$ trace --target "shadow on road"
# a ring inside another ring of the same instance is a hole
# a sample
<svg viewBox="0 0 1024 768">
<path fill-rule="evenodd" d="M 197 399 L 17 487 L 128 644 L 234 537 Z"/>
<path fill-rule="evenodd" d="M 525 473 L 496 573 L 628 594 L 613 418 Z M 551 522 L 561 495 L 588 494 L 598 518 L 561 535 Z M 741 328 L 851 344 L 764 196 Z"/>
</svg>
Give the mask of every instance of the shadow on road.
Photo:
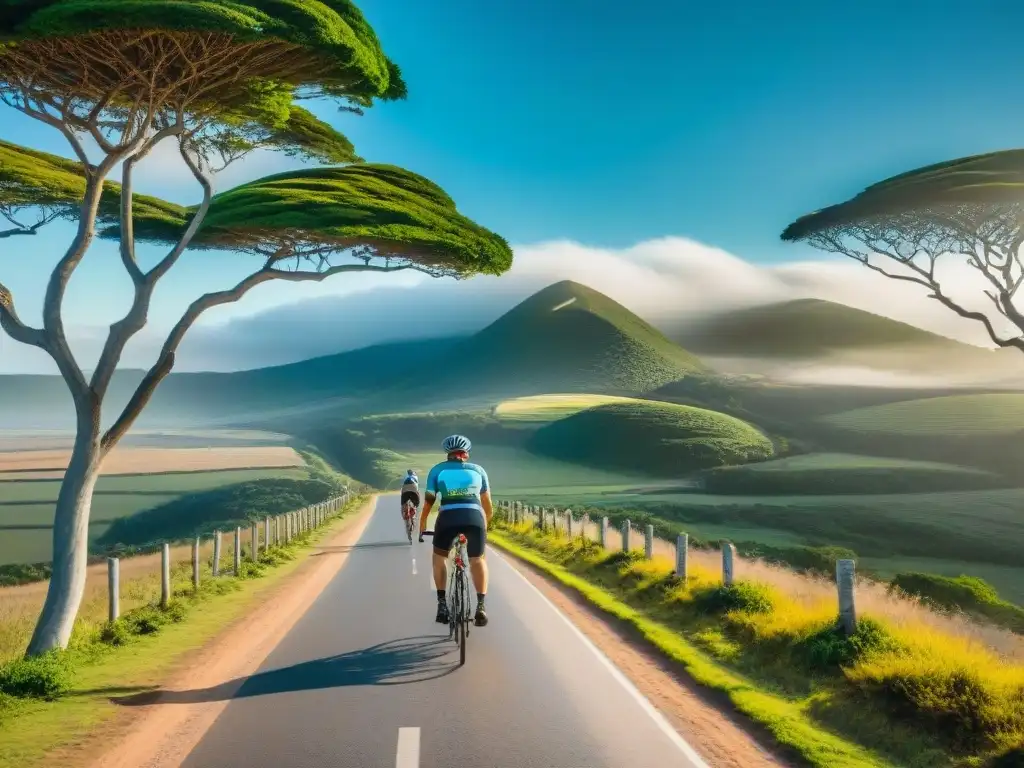
<svg viewBox="0 0 1024 768">
<path fill-rule="evenodd" d="M 457 662 L 450 657 L 455 645 L 445 636 L 432 635 L 407 638 L 386 642 L 353 652 L 306 662 L 237 679 L 210 688 L 178 691 L 158 690 L 131 695 L 111 698 L 112 703 L 124 706 L 203 703 L 253 697 L 280 693 L 348 686 L 378 685 L 382 686 L 418 683 L 444 677 L 458 669 Z"/>
<path fill-rule="evenodd" d="M 355 550 L 396 547 L 410 547 L 408 540 L 382 542 L 369 542 L 350 545 L 317 547 L 314 556 L 339 553 L 347 553 Z"/>
</svg>

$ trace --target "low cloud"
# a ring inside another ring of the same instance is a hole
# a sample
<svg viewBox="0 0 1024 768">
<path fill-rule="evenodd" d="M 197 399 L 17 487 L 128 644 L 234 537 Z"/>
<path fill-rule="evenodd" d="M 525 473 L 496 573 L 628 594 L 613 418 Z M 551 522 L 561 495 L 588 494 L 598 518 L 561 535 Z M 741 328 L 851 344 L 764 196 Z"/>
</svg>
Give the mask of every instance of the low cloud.
<svg viewBox="0 0 1024 768">
<path fill-rule="evenodd" d="M 572 279 L 608 295 L 659 327 L 718 311 L 798 298 L 822 298 L 893 318 L 967 342 L 986 345 L 987 336 L 977 324 L 961 319 L 929 297 L 922 287 L 886 278 L 853 262 L 839 258 L 759 265 L 686 238 L 661 238 L 619 250 L 596 248 L 564 240 L 517 247 L 514 267 L 503 277 L 482 276 L 463 281 L 404 275 L 392 281 L 342 278 L 287 295 L 292 302 L 220 324 L 199 324 L 189 333 L 178 357 L 178 370 L 233 370 L 279 364 L 395 340 L 471 333 L 491 322 L 532 293 L 558 280 Z M 148 329 L 126 352 L 122 366 L 147 367 L 153 360 L 163 329 Z M 86 359 L 94 359 L 101 333 L 77 334 L 73 342 Z M 24 354 L 11 356 L 14 343 L 7 340 L 1 352 L 4 372 L 18 371 L 27 361 Z M 946 280 L 966 292 L 980 295 L 969 273 L 954 272 Z M 481 350 L 482 354 L 501 354 L 501 350 Z"/>
</svg>

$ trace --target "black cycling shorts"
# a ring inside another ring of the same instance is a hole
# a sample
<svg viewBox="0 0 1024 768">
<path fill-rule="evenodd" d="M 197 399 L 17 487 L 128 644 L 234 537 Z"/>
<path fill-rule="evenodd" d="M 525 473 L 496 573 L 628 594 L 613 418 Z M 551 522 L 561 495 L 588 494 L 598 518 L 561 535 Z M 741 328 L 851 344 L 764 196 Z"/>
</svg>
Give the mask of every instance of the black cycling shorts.
<svg viewBox="0 0 1024 768">
<path fill-rule="evenodd" d="M 459 523 L 448 527 L 435 527 L 435 532 L 433 538 L 433 545 L 438 554 L 447 554 L 460 533 L 465 534 L 467 541 L 467 551 L 470 558 L 478 558 L 483 556 L 486 544 L 486 527 L 479 523 Z"/>
<path fill-rule="evenodd" d="M 413 491 L 406 491 L 401 494 L 400 506 L 404 509 L 406 502 L 411 500 L 413 502 L 414 506 L 418 508 L 420 504 L 420 499 L 419 494 Z"/>
</svg>

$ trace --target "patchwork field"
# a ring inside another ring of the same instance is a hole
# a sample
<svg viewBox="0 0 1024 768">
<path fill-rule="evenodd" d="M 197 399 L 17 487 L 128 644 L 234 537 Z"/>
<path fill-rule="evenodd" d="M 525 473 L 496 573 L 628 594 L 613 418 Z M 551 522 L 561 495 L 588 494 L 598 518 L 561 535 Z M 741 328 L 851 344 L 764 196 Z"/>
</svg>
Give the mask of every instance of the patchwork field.
<svg viewBox="0 0 1024 768">
<path fill-rule="evenodd" d="M 292 447 L 284 446 L 181 448 L 150 448 L 117 446 L 107 458 L 102 469 L 102 475 L 124 475 L 214 471 L 248 468 L 277 468 L 299 466 L 304 462 Z M 62 478 L 71 453 L 66 450 L 28 450 L 0 452 L 0 481 L 52 478 Z"/>
<path fill-rule="evenodd" d="M 94 542 L 105 534 L 113 521 L 168 504 L 187 496 L 254 481 L 303 480 L 309 477 L 302 458 L 293 448 L 282 444 L 281 435 L 238 430 L 197 432 L 184 431 L 134 434 L 108 456 L 94 495 L 90 524 L 90 542 Z M 7 434 L 0 450 L 0 564 L 46 562 L 50 557 L 54 505 L 69 455 L 69 436 L 38 434 Z"/>
</svg>

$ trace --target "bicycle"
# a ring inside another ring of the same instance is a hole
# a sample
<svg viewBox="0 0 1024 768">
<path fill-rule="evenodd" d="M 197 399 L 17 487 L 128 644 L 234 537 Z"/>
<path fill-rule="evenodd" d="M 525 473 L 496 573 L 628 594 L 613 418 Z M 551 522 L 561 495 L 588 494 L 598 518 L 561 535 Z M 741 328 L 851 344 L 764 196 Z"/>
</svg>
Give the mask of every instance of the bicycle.
<svg viewBox="0 0 1024 768">
<path fill-rule="evenodd" d="M 413 543 L 413 533 L 415 522 L 416 507 L 411 500 L 407 500 L 403 507 L 403 517 L 405 524 L 408 539 L 411 546 Z"/>
<path fill-rule="evenodd" d="M 448 591 L 449 601 L 449 639 L 453 638 L 460 651 L 460 666 L 465 665 L 466 653 L 466 642 L 470 632 L 471 612 L 469 604 L 470 587 L 467 567 L 468 559 L 466 535 L 460 533 L 449 550 L 448 557 L 453 563 L 453 567 L 449 567 L 450 574 Z M 423 531 L 424 536 L 434 536 L 434 531 Z"/>
</svg>

